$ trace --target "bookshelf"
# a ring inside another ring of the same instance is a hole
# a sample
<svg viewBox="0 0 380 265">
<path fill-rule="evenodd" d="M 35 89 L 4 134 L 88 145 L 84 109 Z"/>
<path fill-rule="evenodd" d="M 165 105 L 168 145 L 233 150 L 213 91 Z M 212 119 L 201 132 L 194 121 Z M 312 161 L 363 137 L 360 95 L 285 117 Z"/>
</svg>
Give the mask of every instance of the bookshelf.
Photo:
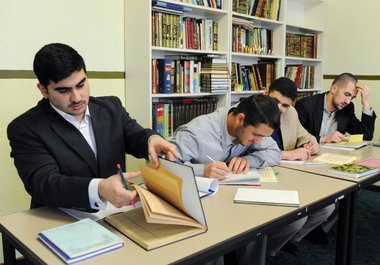
<svg viewBox="0 0 380 265">
<path fill-rule="evenodd" d="M 131 115 L 143 126 L 152 128 L 155 117 L 153 104 L 162 101 L 174 99 L 199 99 L 207 97 L 215 97 L 217 101 L 216 107 L 234 104 L 242 97 L 246 97 L 254 93 L 262 93 L 262 90 L 245 90 L 240 86 L 235 90 L 230 89 L 219 93 L 201 92 L 193 93 L 157 93 L 152 90 L 153 82 L 156 78 L 153 70 L 152 59 L 162 60 L 169 55 L 198 56 L 214 55 L 226 58 L 231 75 L 231 69 L 234 63 L 242 65 L 260 64 L 264 61 L 274 62 L 272 76 L 271 78 L 277 78 L 285 75 L 287 67 L 297 65 L 307 66 L 313 68 L 312 85 L 307 89 L 300 87 L 300 94 L 311 93 L 316 93 L 322 90 L 323 80 L 323 61 L 324 25 L 326 0 L 284 0 L 278 1 L 274 0 L 269 2 L 279 3 L 279 12 L 271 15 L 273 19 L 234 12 L 234 2 L 230 0 L 223 0 L 221 9 L 192 4 L 188 2 L 204 2 L 202 1 L 185 1 L 163 0 L 159 2 L 170 4 L 176 4 L 192 10 L 179 15 L 181 17 L 189 17 L 200 20 L 212 20 L 218 24 L 217 45 L 217 50 L 204 49 L 190 49 L 186 47 L 165 47 L 154 42 L 155 35 L 151 27 L 156 23 L 152 18 L 152 11 L 160 12 L 152 8 L 152 0 L 129 0 L 125 2 L 125 45 L 126 85 L 126 106 Z M 235 21 L 248 21 L 260 32 L 264 32 L 265 36 L 270 39 L 270 52 L 267 47 L 247 49 L 243 52 L 233 48 L 237 41 L 232 38 L 237 35 L 234 29 Z M 288 55 L 287 36 L 290 34 L 296 35 L 315 36 L 314 46 L 317 47 L 312 59 L 300 56 Z M 252 2 L 247 0 L 248 12 Z"/>
</svg>

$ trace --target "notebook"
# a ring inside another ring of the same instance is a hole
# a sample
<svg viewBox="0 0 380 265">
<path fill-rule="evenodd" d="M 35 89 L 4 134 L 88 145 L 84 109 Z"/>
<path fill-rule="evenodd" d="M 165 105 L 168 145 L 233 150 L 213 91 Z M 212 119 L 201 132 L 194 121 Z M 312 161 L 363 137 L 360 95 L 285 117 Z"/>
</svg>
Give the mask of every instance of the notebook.
<svg viewBox="0 0 380 265">
<path fill-rule="evenodd" d="M 82 220 L 72 223 L 42 231 L 38 234 L 38 238 L 56 254 L 64 261 L 68 264 L 74 263 L 121 247 L 125 244 L 121 239 L 101 225 L 90 219 L 87 218 Z"/>
<path fill-rule="evenodd" d="M 298 191 L 294 190 L 279 190 L 263 189 L 243 188 L 239 188 L 236 193 L 234 199 L 234 203 L 260 204 L 267 205 L 286 206 L 299 207 L 299 200 Z"/>
</svg>

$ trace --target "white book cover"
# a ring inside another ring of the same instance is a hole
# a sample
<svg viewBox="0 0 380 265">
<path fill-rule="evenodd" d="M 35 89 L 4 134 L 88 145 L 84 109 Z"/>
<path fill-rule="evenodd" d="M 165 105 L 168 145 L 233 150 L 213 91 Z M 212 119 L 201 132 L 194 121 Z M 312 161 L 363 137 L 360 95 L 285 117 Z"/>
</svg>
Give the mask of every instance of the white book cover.
<svg viewBox="0 0 380 265">
<path fill-rule="evenodd" d="M 286 206 L 290 206 L 299 207 L 299 200 L 298 191 L 294 190 L 277 190 L 263 189 L 243 188 L 239 188 L 236 193 L 234 200 L 235 203 L 247 203 L 269 205 Z"/>
</svg>

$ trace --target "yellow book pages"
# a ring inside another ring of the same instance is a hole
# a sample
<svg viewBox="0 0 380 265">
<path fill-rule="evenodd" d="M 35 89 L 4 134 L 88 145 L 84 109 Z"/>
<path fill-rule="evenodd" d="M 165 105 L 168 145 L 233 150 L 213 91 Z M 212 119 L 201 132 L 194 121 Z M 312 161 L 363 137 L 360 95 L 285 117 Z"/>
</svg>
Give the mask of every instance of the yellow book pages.
<svg viewBox="0 0 380 265">
<path fill-rule="evenodd" d="M 200 224 L 193 219 L 188 216 L 184 213 L 180 211 L 170 204 L 147 190 L 135 184 L 135 188 L 139 195 L 143 205 L 144 212 L 147 222 L 154 223 L 172 224 L 192 226 L 202 228 L 204 228 L 204 226 Z"/>
<path fill-rule="evenodd" d="M 352 134 L 354 135 L 350 135 L 349 138 L 348 142 L 351 143 L 359 143 L 363 142 L 363 134 Z"/>
<path fill-rule="evenodd" d="M 183 203 L 182 198 L 182 179 L 166 169 L 162 166 L 156 169 L 151 168 L 144 164 L 140 164 L 140 168 L 144 182 L 148 189 L 153 193 L 159 196 L 164 200 L 169 202 L 177 208 L 188 215 L 190 215 L 186 210 Z"/>
<path fill-rule="evenodd" d="M 124 213 L 120 213 L 106 217 L 105 221 L 119 230 L 119 231 L 144 248 L 149 250 L 169 244 L 195 235 L 206 232 L 207 229 L 203 229 L 187 226 L 172 225 L 149 223 L 146 220 L 142 208 L 138 208 Z"/>
</svg>

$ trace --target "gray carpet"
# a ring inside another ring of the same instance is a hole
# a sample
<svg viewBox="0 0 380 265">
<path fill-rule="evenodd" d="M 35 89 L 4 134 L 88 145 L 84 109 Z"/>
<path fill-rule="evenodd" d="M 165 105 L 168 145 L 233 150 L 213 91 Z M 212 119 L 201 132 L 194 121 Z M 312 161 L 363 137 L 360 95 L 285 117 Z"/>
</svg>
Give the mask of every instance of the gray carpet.
<svg viewBox="0 0 380 265">
<path fill-rule="evenodd" d="M 371 188 L 360 191 L 357 205 L 356 226 L 354 249 L 352 264 L 355 265 L 380 265 L 380 246 L 378 245 L 380 240 L 380 188 L 376 187 L 371 187 Z M 317 245 L 303 239 L 298 245 L 299 251 L 296 256 L 290 254 L 282 251 L 275 257 L 268 257 L 267 261 L 267 265 L 282 265 L 286 264 L 299 265 L 325 265 L 335 264 L 336 227 L 333 227 L 328 235 L 329 239 L 329 245 Z"/>
</svg>

